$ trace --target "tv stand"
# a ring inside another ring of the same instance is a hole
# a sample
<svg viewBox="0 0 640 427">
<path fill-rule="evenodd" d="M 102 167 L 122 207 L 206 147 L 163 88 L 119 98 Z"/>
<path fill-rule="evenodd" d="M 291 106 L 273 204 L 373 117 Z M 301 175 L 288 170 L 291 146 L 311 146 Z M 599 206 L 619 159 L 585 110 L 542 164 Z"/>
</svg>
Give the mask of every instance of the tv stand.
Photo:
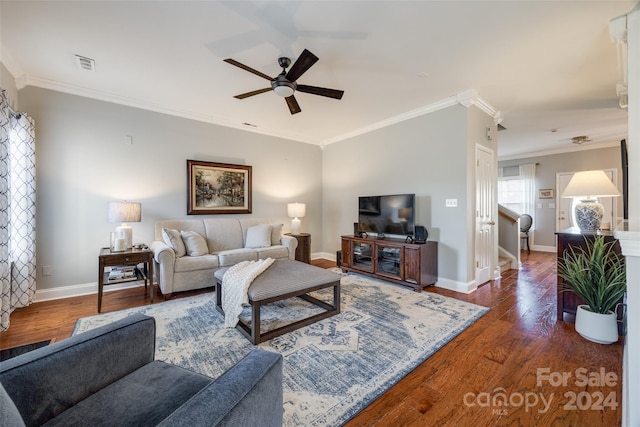
<svg viewBox="0 0 640 427">
<path fill-rule="evenodd" d="M 418 292 L 427 286 L 435 284 L 438 277 L 437 242 L 429 241 L 425 243 L 415 243 L 407 242 L 403 239 L 386 237 L 382 238 L 374 237 L 364 237 L 350 235 L 341 237 L 342 261 L 341 269 L 346 272 L 351 271 L 376 277 L 411 287 Z"/>
</svg>

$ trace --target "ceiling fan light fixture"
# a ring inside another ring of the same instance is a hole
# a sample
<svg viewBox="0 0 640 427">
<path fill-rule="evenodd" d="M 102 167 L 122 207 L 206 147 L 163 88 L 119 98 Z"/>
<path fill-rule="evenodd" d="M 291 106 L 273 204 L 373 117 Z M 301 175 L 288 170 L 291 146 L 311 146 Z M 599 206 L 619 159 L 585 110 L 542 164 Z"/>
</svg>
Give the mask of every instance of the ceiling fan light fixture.
<svg viewBox="0 0 640 427">
<path fill-rule="evenodd" d="M 571 139 L 571 142 L 574 144 L 581 145 L 586 142 L 590 142 L 591 141 L 588 136 L 584 135 L 580 135 L 582 136 L 576 136 Z"/>
<path fill-rule="evenodd" d="M 285 98 L 293 95 L 295 88 L 294 84 L 288 81 L 282 80 L 276 80 L 272 82 L 272 86 L 273 90 L 277 95 Z"/>
</svg>

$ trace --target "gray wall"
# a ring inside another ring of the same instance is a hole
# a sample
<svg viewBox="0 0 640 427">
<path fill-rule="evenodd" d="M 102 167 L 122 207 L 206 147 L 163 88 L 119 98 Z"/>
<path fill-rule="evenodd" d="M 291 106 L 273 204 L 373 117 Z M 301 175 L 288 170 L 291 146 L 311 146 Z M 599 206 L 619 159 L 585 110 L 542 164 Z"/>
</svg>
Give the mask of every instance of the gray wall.
<svg viewBox="0 0 640 427">
<path fill-rule="evenodd" d="M 14 77 L 0 61 L 0 89 L 4 89 L 7 93 L 8 101 L 10 106 L 15 109 L 17 108 L 17 90 Z"/>
<path fill-rule="evenodd" d="M 428 228 L 429 239 L 439 242 L 439 277 L 466 283 L 470 278 L 469 257 L 473 258 L 473 252 L 469 252 L 469 247 L 473 248 L 473 240 L 469 238 L 469 210 L 473 208 L 474 199 L 469 197 L 469 161 L 469 153 L 473 153 L 480 134 L 484 140 L 484 127 L 486 123 L 493 127 L 492 119 L 474 107 L 468 109 L 460 105 L 455 106 L 329 145 L 324 149 L 323 164 L 324 183 L 323 188 L 324 250 L 335 253 L 340 248 L 340 235 L 353 234 L 353 223 L 357 221 L 357 196 L 385 194 L 416 193 L 416 223 Z M 458 208 L 445 208 L 445 199 L 458 198 Z"/>
<path fill-rule="evenodd" d="M 118 225 L 106 222 L 108 201 L 126 200 L 142 202 L 143 215 L 142 222 L 132 224 L 135 242 L 151 242 L 156 219 L 186 218 L 186 160 L 191 159 L 253 166 L 253 213 L 249 216 L 281 218 L 285 225 L 285 231 L 290 230 L 290 219 L 286 217 L 286 203 L 295 201 L 307 203 L 307 215 L 302 220 L 302 231 L 312 233 L 312 252 L 320 251 L 322 227 L 322 150 L 316 146 L 190 120 L 38 88 L 28 87 L 19 91 L 19 106 L 36 120 L 37 198 L 37 288 L 42 289 L 97 282 L 97 257 L 99 248 L 108 245 L 109 234 Z M 53 275 L 43 277 L 41 266 L 52 266 Z M 133 145 L 125 144 L 125 135 L 133 136 Z"/>
<path fill-rule="evenodd" d="M 540 163 L 536 168 L 536 192 L 540 189 L 553 189 L 557 197 L 556 180 L 556 174 L 563 172 L 573 172 L 594 169 L 617 169 L 618 189 L 622 189 L 621 155 L 619 146 L 590 150 L 574 151 L 576 152 L 517 159 L 497 162 L 500 167 L 533 163 Z M 542 208 L 537 207 L 532 215 L 535 226 L 533 233 L 533 240 L 537 246 L 555 247 L 556 209 L 548 207 L 550 203 L 557 204 L 556 199 L 536 199 L 536 204 L 542 204 Z M 619 217 L 622 217 L 622 197 L 618 197 L 617 201 L 618 205 L 617 211 Z"/>
</svg>

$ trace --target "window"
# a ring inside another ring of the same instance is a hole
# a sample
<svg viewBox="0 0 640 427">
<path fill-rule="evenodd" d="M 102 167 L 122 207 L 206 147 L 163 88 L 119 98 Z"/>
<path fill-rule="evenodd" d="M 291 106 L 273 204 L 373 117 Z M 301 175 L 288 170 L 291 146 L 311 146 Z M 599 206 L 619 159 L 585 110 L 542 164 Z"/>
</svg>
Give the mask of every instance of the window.
<svg viewBox="0 0 640 427">
<path fill-rule="evenodd" d="M 523 194 L 524 196 L 523 187 L 523 181 L 518 177 L 509 177 L 505 178 L 499 178 L 498 183 L 498 203 L 517 213 L 523 213 L 524 211 Z"/>
<path fill-rule="evenodd" d="M 535 174 L 536 164 L 523 164 L 525 165 L 503 167 L 499 168 L 498 191 L 498 203 L 517 213 L 533 215 L 535 207 L 535 189 L 536 185 L 535 180 Z"/>
</svg>

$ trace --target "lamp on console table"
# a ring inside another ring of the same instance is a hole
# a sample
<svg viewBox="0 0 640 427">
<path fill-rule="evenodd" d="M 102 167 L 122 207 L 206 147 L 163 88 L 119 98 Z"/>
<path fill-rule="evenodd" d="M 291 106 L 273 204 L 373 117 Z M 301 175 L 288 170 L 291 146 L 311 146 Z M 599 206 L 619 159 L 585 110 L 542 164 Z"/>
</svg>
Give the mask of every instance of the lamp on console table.
<svg viewBox="0 0 640 427">
<path fill-rule="evenodd" d="M 604 210 L 603 206 L 597 200 L 598 197 L 615 197 L 620 196 L 620 193 L 604 171 L 600 170 L 584 171 L 575 173 L 569 182 L 561 197 L 564 198 L 578 198 L 581 202 L 576 205 L 575 210 L 575 215 L 577 224 L 581 231 L 594 231 L 600 229 Z"/>
<path fill-rule="evenodd" d="M 287 207 L 288 209 L 288 217 L 293 218 L 291 224 L 292 234 L 296 235 L 300 235 L 300 228 L 301 222 L 299 218 L 305 217 L 306 211 L 306 205 L 303 203 L 289 203 Z"/>
<path fill-rule="evenodd" d="M 124 240 L 124 249 L 128 249 L 132 247 L 133 243 L 133 235 L 132 228 L 126 224 L 129 222 L 141 222 L 141 203 L 129 202 L 123 201 L 125 202 L 108 202 L 108 222 L 121 222 L 120 226 L 116 227 L 116 236 L 121 236 Z"/>
</svg>

